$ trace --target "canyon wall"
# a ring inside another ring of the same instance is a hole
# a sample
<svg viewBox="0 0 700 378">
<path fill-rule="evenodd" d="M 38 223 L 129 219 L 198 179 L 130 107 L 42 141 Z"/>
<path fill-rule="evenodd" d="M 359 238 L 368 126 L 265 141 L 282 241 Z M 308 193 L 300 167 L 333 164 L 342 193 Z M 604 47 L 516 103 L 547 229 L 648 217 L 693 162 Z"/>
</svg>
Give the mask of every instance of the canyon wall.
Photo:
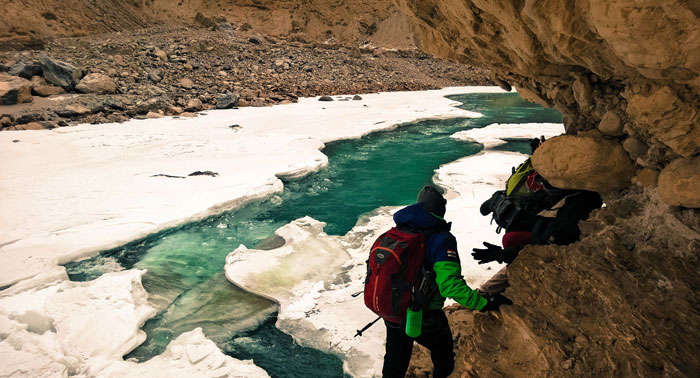
<svg viewBox="0 0 700 378">
<path fill-rule="evenodd" d="M 604 196 L 606 207 L 593 213 L 590 220 L 582 223 L 582 241 L 566 246 L 529 246 L 509 268 L 510 285 L 505 294 L 516 302 L 495 314 L 479 314 L 455 307 L 448 310 L 458 346 L 456 376 L 700 376 L 700 307 L 697 296 L 699 280 L 697 264 L 700 251 L 700 75 L 700 4 L 696 1 L 592 0 L 576 1 L 396 0 L 397 4 L 414 16 L 418 46 L 430 53 L 491 68 L 495 81 L 505 88 L 516 87 L 523 98 L 561 110 L 568 135 L 548 140 L 532 157 L 537 170 L 559 187 L 600 191 Z M 411 375 L 424 376 L 430 369 L 430 361 L 424 350 L 417 350 Z"/>
<path fill-rule="evenodd" d="M 58 37 L 83 36 L 98 33 L 131 30 L 152 26 L 179 27 L 184 26 L 214 27 L 221 22 L 229 22 L 244 30 L 251 30 L 264 34 L 318 42 L 346 43 L 356 45 L 371 44 L 382 47 L 405 48 L 415 48 L 412 17 L 390 1 L 355 0 L 351 1 L 333 0 L 155 0 L 0 0 L 0 7 L 5 11 L 0 17 L 0 44 L 10 48 L 39 47 L 43 40 Z"/>
</svg>

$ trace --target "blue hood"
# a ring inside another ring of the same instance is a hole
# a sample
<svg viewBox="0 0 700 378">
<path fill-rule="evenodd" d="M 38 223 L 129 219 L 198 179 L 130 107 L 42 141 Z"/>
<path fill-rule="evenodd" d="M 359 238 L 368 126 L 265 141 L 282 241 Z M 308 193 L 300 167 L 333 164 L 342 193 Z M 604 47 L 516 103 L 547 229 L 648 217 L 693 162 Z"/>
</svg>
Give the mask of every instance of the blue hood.
<svg viewBox="0 0 700 378">
<path fill-rule="evenodd" d="M 405 226 L 423 230 L 442 229 L 449 230 L 450 224 L 441 219 L 438 218 L 427 211 L 419 204 L 414 204 L 400 210 L 394 214 L 393 218 L 397 226 Z"/>
</svg>

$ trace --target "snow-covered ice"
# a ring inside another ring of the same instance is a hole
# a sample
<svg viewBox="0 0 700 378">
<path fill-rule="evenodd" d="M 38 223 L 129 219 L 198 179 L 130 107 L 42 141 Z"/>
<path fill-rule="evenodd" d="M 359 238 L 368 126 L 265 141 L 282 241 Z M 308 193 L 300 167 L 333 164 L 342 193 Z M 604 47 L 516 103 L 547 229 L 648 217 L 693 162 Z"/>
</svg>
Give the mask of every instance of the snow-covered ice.
<svg viewBox="0 0 700 378">
<path fill-rule="evenodd" d="M 0 160 L 0 287 L 15 283 L 0 293 L 0 375 L 49 376 L 123 376 L 128 374 L 158 376 L 267 376 L 262 370 L 247 362 L 225 356 L 196 329 L 173 340 L 164 354 L 141 364 L 120 359 L 146 338 L 140 328 L 155 312 L 141 284 L 141 270 L 108 273 L 91 282 L 70 282 L 60 264 L 181 224 L 234 208 L 281 191 L 284 179 L 301 177 L 327 164 L 327 157 L 320 152 L 326 142 L 357 137 L 399 124 L 426 118 L 474 117 L 478 114 L 458 109 L 444 95 L 480 92 L 503 92 L 495 87 L 465 87 L 435 91 L 364 94 L 363 101 L 319 102 L 315 99 L 301 99 L 299 103 L 272 107 L 214 111 L 194 119 L 135 120 L 119 125 L 88 125 L 44 131 L 16 131 L 0 133 Z M 362 377 L 380 371 L 384 329 L 377 324 L 360 339 L 351 336 L 374 316 L 364 308 L 361 297 L 349 295 L 361 290 L 367 249 L 380 232 L 390 227 L 393 208 L 382 208 L 362 219 L 345 237 L 331 237 L 322 232 L 322 224 L 309 218 L 298 220 L 279 232 L 286 240 L 285 246 L 265 253 L 280 254 L 260 262 L 250 257 L 253 251 L 240 247 L 225 267 L 228 278 L 253 291 L 273 297 L 282 305 L 277 326 L 304 344 L 343 356 L 346 371 Z M 465 265 L 470 247 L 482 239 L 498 241 L 492 227 L 475 210 L 483 195 L 501 186 L 511 166 L 523 161 L 523 156 L 494 150 L 442 166 L 436 173 L 435 181 L 449 189 L 448 215 L 460 243 L 466 279 L 475 286 L 489 276 L 483 267 Z M 303 267 L 301 274 L 276 275 L 290 264 Z M 249 264 L 250 278 L 236 276 L 236 264 Z M 219 176 L 185 177 L 196 170 L 219 172 Z M 539 136 L 542 132 L 504 136 L 497 130 L 500 138 Z M 461 136 L 484 141 L 494 135 Z M 185 178 L 152 177 L 161 173 Z M 485 222 L 472 223 L 477 216 Z M 279 280 L 269 285 L 272 275 Z"/>
<path fill-rule="evenodd" d="M 344 360 L 344 370 L 353 377 L 365 377 L 374 375 L 381 369 L 384 335 L 383 325 L 379 324 L 371 328 L 360 338 L 354 338 L 355 331 L 377 317 L 364 307 L 362 295 L 352 297 L 353 293 L 361 292 L 366 269 L 364 263 L 368 251 L 375 239 L 392 225 L 392 214 L 397 208 L 379 208 L 378 210 L 360 220 L 354 228 L 342 237 L 325 234 L 322 230 L 325 224 L 308 217 L 296 220 L 278 229 L 275 234 L 285 239 L 285 246 L 268 251 L 247 249 L 243 245 L 227 256 L 226 277 L 235 284 L 254 293 L 276 300 L 281 305 L 276 326 L 303 345 L 338 355 Z"/>
<path fill-rule="evenodd" d="M 144 363 L 122 361 L 122 356 L 135 348 L 145 340 L 146 336 L 140 329 L 147 319 L 155 315 L 155 310 L 147 301 L 148 294 L 141 285 L 141 277 L 145 271 L 135 269 L 104 274 L 96 280 L 85 282 L 68 282 L 64 269 L 58 267 L 0 293 L 0 366 L 0 376 L 35 377 L 80 376 L 120 377 L 129 376 L 170 377 L 177 376 L 200 377 L 268 377 L 267 373 L 253 365 L 252 361 L 241 361 L 224 355 L 213 342 L 205 338 L 200 329 L 183 334 L 171 342 L 164 353 Z"/>
<path fill-rule="evenodd" d="M 479 128 L 464 130 L 453 134 L 451 138 L 467 141 L 473 141 L 482 144 L 485 149 L 490 149 L 506 143 L 510 139 L 526 139 L 543 136 L 547 138 L 562 134 L 564 130 L 563 124 L 559 123 L 533 123 L 511 124 L 499 124 L 495 123 L 483 128 Z M 537 133 L 533 132 L 535 129 Z"/>
<path fill-rule="evenodd" d="M 276 235 L 285 239 L 285 246 L 268 251 L 250 250 L 243 245 L 228 255 L 225 269 L 227 278 L 247 290 L 274 299 L 280 303 L 280 312 L 276 326 L 304 345 L 336 354 L 343 359 L 345 371 L 353 376 L 362 377 L 380 375 L 384 350 L 384 327 L 380 323 L 371 328 L 360 338 L 354 338 L 355 331 L 376 317 L 364 307 L 363 296 L 352 297 L 353 293 L 361 292 L 366 271 L 365 262 L 371 245 L 378 236 L 393 225 L 392 214 L 399 208 L 380 208 L 360 219 L 355 227 L 344 236 L 330 236 L 322 232 L 324 224 L 308 217 L 299 219 L 277 230 Z M 482 152 L 442 166 L 436 172 L 434 181 L 447 190 L 448 205 L 445 218 L 453 222 L 452 231 L 458 240 L 463 274 L 470 287 L 476 288 L 501 268 L 497 263 L 479 265 L 470 256 L 471 248 L 480 247 L 482 240 L 500 244 L 500 237 L 488 218 L 480 215 L 478 208 L 494 191 L 502 188 L 513 167 L 523 162 L 527 156 L 519 153 L 486 149 Z M 503 139 L 530 138 L 544 135 L 548 137 L 560 134 L 565 130 L 561 124 L 494 125 L 457 133 L 456 138 L 463 138 L 489 146 L 499 145 Z M 274 280 L 281 274 L 284 283 Z M 292 261 L 295 269 L 286 269 Z M 347 255 L 344 265 L 342 258 Z"/>
<path fill-rule="evenodd" d="M 497 87 L 462 87 L 430 91 L 366 94 L 361 101 L 318 102 L 315 98 L 300 99 L 299 103 L 268 107 L 210 111 L 198 118 L 135 120 L 121 124 L 89 125 L 38 131 L 12 131 L 0 133 L 0 247 L 0 287 L 31 277 L 56 265 L 111 248 L 170 227 L 240 206 L 245 202 L 266 197 L 282 190 L 282 178 L 301 177 L 327 164 L 327 157 L 319 151 L 329 141 L 360 137 L 374 131 L 425 118 L 472 117 L 478 114 L 456 108 L 446 95 L 476 92 L 503 92 Z M 151 177 L 160 174 L 185 176 L 197 170 L 218 172 L 218 177 L 200 176 L 181 178 Z"/>
<path fill-rule="evenodd" d="M 93 281 L 81 283 L 69 282 L 62 264 L 170 227 L 241 206 L 249 201 L 265 198 L 282 190 L 282 179 L 299 178 L 327 164 L 327 157 L 319 151 L 327 141 L 360 137 L 373 131 L 392 128 L 402 123 L 429 118 L 472 117 L 480 115 L 456 108 L 446 95 L 476 92 L 503 92 L 496 87 L 465 87 L 432 91 L 367 94 L 362 101 L 322 103 L 313 98 L 301 99 L 299 103 L 272 107 L 214 111 L 193 119 L 135 120 L 122 124 L 80 126 L 42 131 L 15 131 L 0 133 L 0 197 L 0 287 L 15 284 L 0 292 L 0 375 L 37 376 L 121 376 L 127 374 L 166 376 L 266 376 L 258 367 L 225 356 L 197 330 L 183 334 L 172 342 L 164 354 L 142 364 L 120 359 L 146 338 L 140 328 L 155 312 L 141 284 L 141 270 L 108 273 Z M 211 170 L 220 175 L 187 177 L 189 172 Z M 330 257 L 329 267 L 340 261 Z M 187 178 L 171 178 L 157 175 L 183 176 Z"/>
<path fill-rule="evenodd" d="M 183 333 L 171 342 L 163 353 L 143 363 L 138 363 L 131 361 L 120 361 L 113 363 L 96 375 L 102 378 L 134 378 L 151 377 L 155 378 L 188 377 L 217 378 L 221 377 L 238 378 L 260 378 L 269 376 L 264 370 L 258 367 L 250 360 L 240 361 L 225 355 L 218 348 L 215 343 L 205 337 L 200 327 L 189 332 Z"/>
</svg>

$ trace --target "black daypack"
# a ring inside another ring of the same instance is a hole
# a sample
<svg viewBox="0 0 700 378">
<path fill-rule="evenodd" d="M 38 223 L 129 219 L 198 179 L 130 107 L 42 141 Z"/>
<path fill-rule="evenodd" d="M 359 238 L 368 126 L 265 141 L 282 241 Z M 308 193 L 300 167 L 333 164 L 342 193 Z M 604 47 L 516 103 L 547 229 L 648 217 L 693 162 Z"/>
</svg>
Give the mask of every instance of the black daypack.
<svg viewBox="0 0 700 378">
<path fill-rule="evenodd" d="M 483 215 L 492 214 L 492 220 L 498 225 L 497 232 L 503 229 L 529 229 L 533 223 L 537 220 L 537 216 L 541 211 L 549 209 L 567 195 L 567 191 L 554 188 L 545 181 L 542 177 L 537 174 L 532 165 L 530 157 L 517 168 L 513 168 L 512 174 L 506 182 L 506 189 L 494 192 L 491 198 L 482 204 L 480 210 Z M 535 180 L 540 188 L 536 191 L 526 185 L 528 178 Z"/>
</svg>

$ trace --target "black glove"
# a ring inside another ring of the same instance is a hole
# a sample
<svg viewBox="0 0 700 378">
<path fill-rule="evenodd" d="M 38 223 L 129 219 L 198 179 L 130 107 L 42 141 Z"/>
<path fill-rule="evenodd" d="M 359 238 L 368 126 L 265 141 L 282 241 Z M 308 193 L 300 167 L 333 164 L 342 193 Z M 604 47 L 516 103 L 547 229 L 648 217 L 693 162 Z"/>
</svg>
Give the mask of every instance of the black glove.
<svg viewBox="0 0 700 378">
<path fill-rule="evenodd" d="M 511 247 L 503 249 L 499 246 L 494 245 L 487 242 L 482 243 L 488 248 L 484 249 L 480 249 L 474 248 L 472 255 L 474 259 L 479 261 L 479 264 L 483 264 L 494 261 L 509 264 L 516 258 L 521 248 L 522 247 Z"/>
<path fill-rule="evenodd" d="M 494 245 L 487 242 L 483 242 L 484 246 L 488 248 L 482 249 L 472 248 L 473 252 L 472 255 L 475 260 L 479 261 L 479 264 L 483 264 L 488 263 L 494 261 L 501 263 L 503 262 L 503 249 L 499 246 Z"/>
<path fill-rule="evenodd" d="M 514 303 L 510 299 L 504 296 L 500 294 L 488 295 L 484 295 L 488 302 L 480 311 L 482 312 L 495 311 L 499 311 L 499 306 L 504 305 L 511 305 Z"/>
</svg>

